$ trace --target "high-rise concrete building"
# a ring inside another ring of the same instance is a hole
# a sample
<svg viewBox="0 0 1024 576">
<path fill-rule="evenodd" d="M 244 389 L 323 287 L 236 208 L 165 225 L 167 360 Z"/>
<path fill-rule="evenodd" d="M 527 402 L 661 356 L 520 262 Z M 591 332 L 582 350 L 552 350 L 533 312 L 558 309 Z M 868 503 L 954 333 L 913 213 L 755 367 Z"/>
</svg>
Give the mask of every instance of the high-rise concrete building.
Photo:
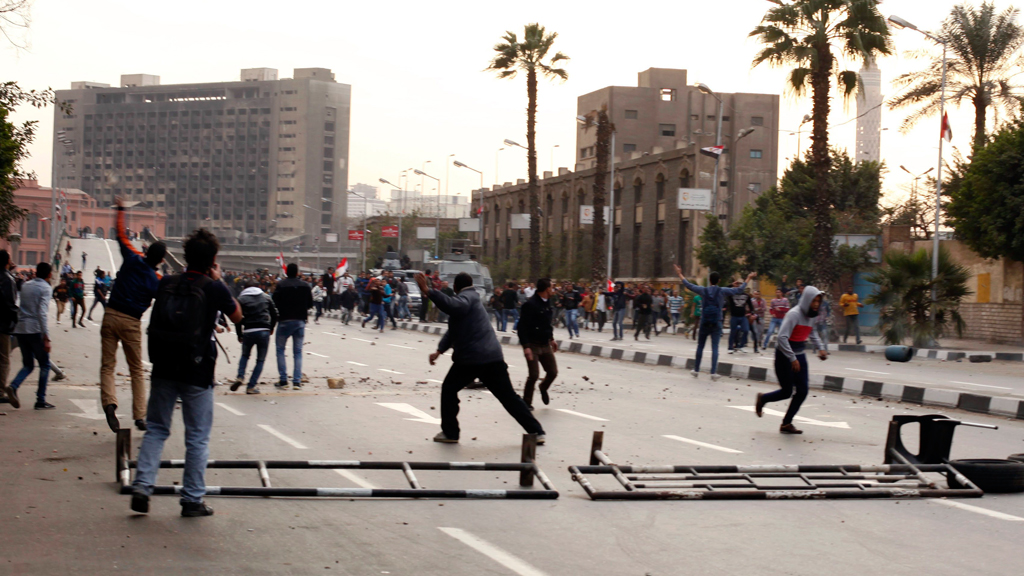
<svg viewBox="0 0 1024 576">
<path fill-rule="evenodd" d="M 872 63 L 860 70 L 861 89 L 857 98 L 856 147 L 856 162 L 867 161 L 880 162 L 881 117 L 883 98 L 881 91 L 881 71 Z"/>
<path fill-rule="evenodd" d="M 239 82 L 161 85 L 159 76 L 140 74 L 122 76 L 120 88 L 93 82 L 73 82 L 71 90 L 57 91 L 57 98 L 72 105 L 71 115 L 56 108 L 54 130 L 73 143 L 69 147 L 54 138 L 54 158 L 68 156 L 56 178 L 60 187 L 79 188 L 95 198 L 101 206 L 110 206 L 117 195 L 167 214 L 167 236 L 181 237 L 198 227 L 210 228 L 229 242 L 254 243 L 269 239 L 285 243 L 312 242 L 328 230 L 344 235 L 346 216 L 351 86 L 336 82 L 332 71 L 322 68 L 295 68 L 293 78 L 278 79 L 275 68 L 242 69 Z"/>
<path fill-rule="evenodd" d="M 606 107 L 616 131 L 615 152 L 616 163 L 693 145 L 699 148 L 715 146 L 720 102 L 714 96 L 705 94 L 687 82 L 687 70 L 651 68 L 638 74 L 638 87 L 610 86 L 578 97 L 578 114 L 583 115 Z M 779 96 L 774 94 L 716 93 L 724 102 L 722 117 L 722 143 L 725 150 L 719 165 L 718 212 L 733 220 L 741 207 L 776 183 L 778 162 Z M 577 126 L 576 172 L 596 166 L 596 130 Z M 715 164 L 712 159 L 698 156 L 693 187 L 711 189 Z M 741 139 L 739 132 L 751 127 L 754 131 Z"/>
</svg>

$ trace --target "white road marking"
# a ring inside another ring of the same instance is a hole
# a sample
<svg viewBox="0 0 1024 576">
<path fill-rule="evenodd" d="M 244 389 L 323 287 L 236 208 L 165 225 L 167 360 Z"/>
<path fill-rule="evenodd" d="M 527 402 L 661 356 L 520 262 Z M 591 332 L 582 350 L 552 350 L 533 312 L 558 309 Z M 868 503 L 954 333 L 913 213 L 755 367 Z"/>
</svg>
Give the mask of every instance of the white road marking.
<svg viewBox="0 0 1024 576">
<path fill-rule="evenodd" d="M 100 404 L 98 399 L 71 399 L 71 402 L 77 406 L 83 413 L 72 413 L 72 415 L 88 419 L 98 420 L 105 419 L 105 415 L 100 409 Z"/>
<path fill-rule="evenodd" d="M 430 424 L 439 425 L 442 421 L 418 409 L 407 403 L 376 403 L 380 406 L 394 410 L 413 416 L 415 418 L 406 418 L 406 420 L 417 422 L 422 422 Z"/>
<path fill-rule="evenodd" d="M 846 429 L 851 429 L 847 422 L 829 422 L 817 420 L 800 416 L 795 416 L 794 420 L 805 424 L 819 426 Z M 785 417 L 785 412 L 775 410 L 768 408 L 763 409 L 764 414 L 781 417 Z M 732 405 L 728 407 L 752 412 L 756 409 L 752 406 L 738 406 Z"/>
<path fill-rule="evenodd" d="M 336 473 L 347 479 L 360 487 L 368 489 L 377 489 L 378 487 L 346 469 L 334 469 Z"/>
<path fill-rule="evenodd" d="M 939 504 L 992 517 L 1001 520 L 1016 522 L 1024 522 L 1024 518 L 1019 517 L 963 503 L 955 500 L 941 499 L 929 499 L 928 501 L 931 503 Z"/>
<path fill-rule="evenodd" d="M 426 379 L 427 382 L 430 382 L 434 383 L 443 384 L 443 381 L 439 380 L 431 379 Z"/>
<path fill-rule="evenodd" d="M 322 334 L 336 336 L 340 336 L 339 334 L 332 332 L 322 332 Z"/>
<path fill-rule="evenodd" d="M 243 416 L 246 414 L 226 404 L 218 402 L 217 405 L 231 413 L 237 416 Z"/>
<path fill-rule="evenodd" d="M 691 444 L 732 454 L 740 454 L 744 452 L 737 450 L 723 447 L 707 443 L 686 438 L 674 435 L 663 435 L 663 437 L 669 439 Z"/>
<path fill-rule="evenodd" d="M 257 426 L 297 449 L 308 449 L 308 447 L 287 436 L 268 425 L 260 424 Z"/>
<path fill-rule="evenodd" d="M 416 350 L 416 348 L 407 346 L 392 344 L 388 344 L 389 346 L 406 349 L 411 350 Z"/>
<path fill-rule="evenodd" d="M 347 361 L 347 363 L 359 366 L 366 367 L 367 365 L 365 364 L 353 361 Z"/>
<path fill-rule="evenodd" d="M 307 354 L 316 356 L 324 358 L 329 358 L 329 356 L 324 355 L 309 351 L 306 351 Z"/>
<path fill-rule="evenodd" d="M 377 370 L 382 371 L 389 373 L 398 375 L 402 375 L 405 373 L 401 372 L 382 368 Z"/>
<path fill-rule="evenodd" d="M 1006 387 L 978 384 L 969 382 L 955 381 L 949 381 L 952 383 L 978 387 L 989 388 L 1006 390 L 1010 390 L 1013 388 Z"/>
<path fill-rule="evenodd" d="M 891 373 L 875 371 L 859 369 L 850 368 L 846 368 L 844 369 L 848 370 L 867 373 L 884 375 L 888 375 Z"/>
<path fill-rule="evenodd" d="M 472 548 L 520 576 L 546 576 L 544 573 L 521 559 L 466 531 L 458 528 L 439 527 L 439 530 Z"/>
<path fill-rule="evenodd" d="M 354 337 L 351 339 L 355 340 L 369 343 L 373 343 L 373 341 L 359 338 L 354 338 Z"/>
<path fill-rule="evenodd" d="M 572 410 L 564 409 L 557 409 L 557 411 L 576 416 L 592 420 L 606 422 L 609 420 L 602 418 L 578 412 Z"/>
</svg>

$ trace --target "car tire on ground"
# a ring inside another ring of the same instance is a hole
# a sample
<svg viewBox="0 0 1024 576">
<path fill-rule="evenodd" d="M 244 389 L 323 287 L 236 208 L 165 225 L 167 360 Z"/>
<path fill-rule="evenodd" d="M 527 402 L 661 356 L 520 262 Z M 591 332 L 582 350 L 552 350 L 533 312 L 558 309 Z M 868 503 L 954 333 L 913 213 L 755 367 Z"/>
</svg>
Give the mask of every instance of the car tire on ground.
<svg viewBox="0 0 1024 576">
<path fill-rule="evenodd" d="M 1024 492 L 1024 462 L 1012 460 L 986 459 L 964 459 L 949 461 L 953 467 L 986 493 L 1007 493 Z M 950 488 L 957 489 L 964 488 L 954 477 L 950 476 L 948 482 Z"/>
<path fill-rule="evenodd" d="M 1008 457 L 1009 460 L 1011 460 L 1019 462 L 1024 462 L 1024 453 L 1020 453 L 1016 454 L 1013 454 Z"/>
</svg>

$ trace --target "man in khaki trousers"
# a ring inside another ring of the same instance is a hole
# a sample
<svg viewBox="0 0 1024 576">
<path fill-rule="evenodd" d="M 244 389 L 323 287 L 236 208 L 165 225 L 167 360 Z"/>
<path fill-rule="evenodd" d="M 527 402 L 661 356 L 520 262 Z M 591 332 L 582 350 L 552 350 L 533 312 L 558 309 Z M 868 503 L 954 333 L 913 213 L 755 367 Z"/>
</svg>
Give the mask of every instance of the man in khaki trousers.
<svg viewBox="0 0 1024 576">
<path fill-rule="evenodd" d="M 138 429 L 145 430 L 147 396 L 145 386 L 145 375 L 143 370 L 141 317 L 149 307 L 156 293 L 160 278 L 156 271 L 164 259 L 166 248 L 162 242 L 154 242 L 144 255 L 129 242 L 125 230 L 123 201 L 117 198 L 117 237 L 123 261 L 117 275 L 103 318 L 101 330 L 102 355 L 100 372 L 101 390 L 101 401 L 109 427 L 116 433 L 121 427 L 116 415 L 117 401 L 115 375 L 117 346 L 121 343 L 129 366 L 132 388 L 132 417 Z"/>
</svg>

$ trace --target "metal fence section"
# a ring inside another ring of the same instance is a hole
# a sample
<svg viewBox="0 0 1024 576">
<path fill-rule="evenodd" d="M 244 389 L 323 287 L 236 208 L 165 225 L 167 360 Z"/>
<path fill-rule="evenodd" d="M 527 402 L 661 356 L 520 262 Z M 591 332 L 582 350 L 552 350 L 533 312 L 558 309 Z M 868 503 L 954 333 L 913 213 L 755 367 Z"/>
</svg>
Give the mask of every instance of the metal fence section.
<svg viewBox="0 0 1024 576">
<path fill-rule="evenodd" d="M 306 461 L 276 460 L 210 460 L 206 467 L 210 469 L 253 469 L 258 471 L 261 487 L 206 486 L 206 494 L 212 496 L 318 497 L 361 498 L 453 498 L 476 499 L 558 499 L 559 493 L 536 463 L 536 435 L 523 434 L 521 463 L 455 462 L 347 461 L 310 460 Z M 314 470 L 347 469 L 354 470 L 393 470 L 402 472 L 410 487 L 404 489 L 305 487 L 276 487 L 272 485 L 270 470 L 295 470 L 307 469 Z M 519 487 L 532 488 L 536 479 L 544 489 L 427 489 L 422 486 L 414 471 L 484 471 L 519 472 Z M 132 494 L 131 469 L 136 468 L 136 461 L 130 460 L 131 446 L 130 430 L 123 429 L 117 433 L 116 460 L 116 478 L 122 494 Z M 180 493 L 181 485 L 154 486 L 154 495 L 171 495 Z M 184 460 L 162 460 L 160 468 L 184 468 Z"/>
<path fill-rule="evenodd" d="M 713 500 L 734 499 L 767 500 L 804 499 L 862 499 L 883 498 L 980 497 L 984 493 L 947 463 L 935 464 L 912 464 L 896 451 L 888 449 L 899 464 L 859 465 L 784 465 L 710 466 L 706 465 L 620 466 L 611 461 L 603 451 L 603 432 L 595 431 L 593 437 L 589 466 L 569 466 L 572 479 L 580 484 L 592 500 Z M 611 490 L 597 490 L 586 475 L 611 475 L 623 489 Z M 941 476 L 953 476 L 965 489 L 941 488 L 936 482 Z"/>
</svg>

